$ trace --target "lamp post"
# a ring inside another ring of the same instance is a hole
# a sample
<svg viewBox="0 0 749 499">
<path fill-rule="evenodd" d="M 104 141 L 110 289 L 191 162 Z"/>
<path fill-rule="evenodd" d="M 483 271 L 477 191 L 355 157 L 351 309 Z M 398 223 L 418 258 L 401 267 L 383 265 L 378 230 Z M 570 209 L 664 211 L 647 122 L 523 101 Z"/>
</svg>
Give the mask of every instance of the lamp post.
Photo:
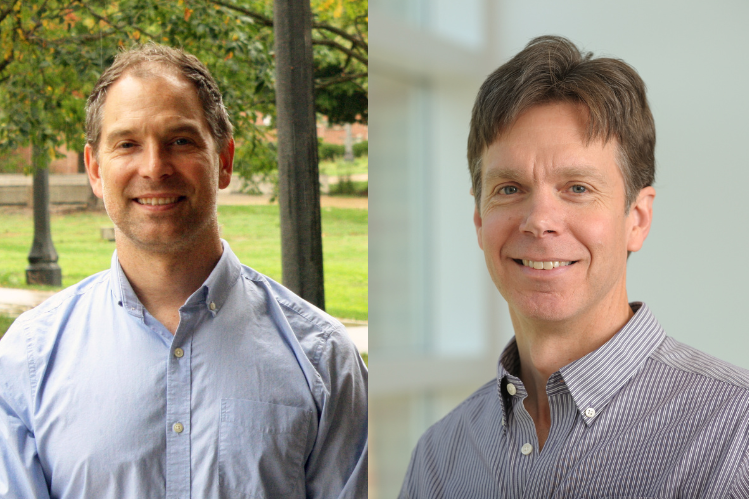
<svg viewBox="0 0 749 499">
<path fill-rule="evenodd" d="M 62 286 L 61 267 L 57 264 L 58 256 L 51 239 L 49 204 L 49 184 L 48 169 L 42 163 L 42 154 L 35 142 L 32 146 L 32 164 L 34 169 L 33 184 L 34 240 L 28 257 L 29 265 L 26 270 L 26 284 L 41 284 L 57 286 Z"/>
</svg>

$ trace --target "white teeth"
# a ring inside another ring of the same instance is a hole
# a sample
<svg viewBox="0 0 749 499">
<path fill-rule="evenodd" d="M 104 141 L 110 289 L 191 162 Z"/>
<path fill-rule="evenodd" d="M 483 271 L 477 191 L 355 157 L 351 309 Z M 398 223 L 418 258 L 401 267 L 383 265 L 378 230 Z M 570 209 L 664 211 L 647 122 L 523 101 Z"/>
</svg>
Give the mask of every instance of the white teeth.
<svg viewBox="0 0 749 499">
<path fill-rule="evenodd" d="M 173 197 L 169 198 L 137 198 L 137 203 L 145 205 L 162 205 L 174 203 L 180 198 L 177 197 Z"/>
<path fill-rule="evenodd" d="M 567 261 L 533 261 L 524 259 L 522 261 L 524 266 L 533 268 L 539 270 L 550 270 L 554 268 L 566 266 L 570 265 L 573 262 Z"/>
</svg>

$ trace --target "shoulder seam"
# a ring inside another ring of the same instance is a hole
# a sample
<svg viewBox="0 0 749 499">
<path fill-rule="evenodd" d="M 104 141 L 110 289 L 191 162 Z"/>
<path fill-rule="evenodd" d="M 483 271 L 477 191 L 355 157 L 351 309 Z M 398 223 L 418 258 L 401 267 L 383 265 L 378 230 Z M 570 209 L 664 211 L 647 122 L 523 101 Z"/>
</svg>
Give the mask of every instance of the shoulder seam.
<svg viewBox="0 0 749 499">
<path fill-rule="evenodd" d="M 302 311 L 295 307 L 294 307 L 293 303 L 287 301 L 276 295 L 272 297 L 283 307 L 293 312 L 297 315 L 303 318 L 308 322 L 321 328 L 323 333 L 327 333 L 326 338 L 335 330 L 339 330 L 344 326 L 328 322 L 322 323 L 307 315 Z M 263 281 L 268 285 L 276 281 L 271 281 L 265 278 L 265 276 L 255 271 L 255 272 L 259 277 L 259 279 L 254 279 L 249 276 L 242 274 L 248 281 L 255 282 Z"/>
</svg>

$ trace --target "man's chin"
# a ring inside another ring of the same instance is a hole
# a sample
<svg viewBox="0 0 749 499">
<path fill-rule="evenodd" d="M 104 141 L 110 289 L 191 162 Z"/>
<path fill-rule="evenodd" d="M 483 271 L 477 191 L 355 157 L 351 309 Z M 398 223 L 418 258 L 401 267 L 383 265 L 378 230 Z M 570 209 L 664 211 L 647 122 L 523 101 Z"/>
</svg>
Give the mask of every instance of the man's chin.
<svg viewBox="0 0 749 499">
<path fill-rule="evenodd" d="M 194 237 L 190 237 L 189 233 L 185 231 L 175 232 L 163 230 L 144 233 L 135 233 L 125 230 L 120 230 L 119 238 L 116 242 L 122 242 L 143 251 L 166 254 L 179 252 L 194 244 Z"/>
<path fill-rule="evenodd" d="M 510 303 L 510 309 L 520 318 L 527 320 L 543 322 L 561 322 L 575 318 L 575 308 L 569 299 L 559 296 L 542 296 L 523 297 Z"/>
</svg>

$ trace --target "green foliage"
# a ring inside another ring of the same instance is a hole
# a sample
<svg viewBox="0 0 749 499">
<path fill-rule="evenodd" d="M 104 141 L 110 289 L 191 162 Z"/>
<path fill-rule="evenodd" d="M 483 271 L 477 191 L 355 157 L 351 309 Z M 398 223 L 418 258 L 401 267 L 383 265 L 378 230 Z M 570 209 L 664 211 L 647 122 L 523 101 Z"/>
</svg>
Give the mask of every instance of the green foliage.
<svg viewBox="0 0 749 499">
<path fill-rule="evenodd" d="M 368 119 L 368 96 L 367 89 L 353 81 L 343 81 L 334 85 L 323 85 L 316 88 L 315 97 L 316 112 L 326 115 L 330 124 L 341 124 L 358 122 L 367 123 Z M 333 82 L 344 78 L 343 70 L 337 60 L 324 66 L 315 68 L 315 78 L 319 80 L 325 80 Z"/>
<path fill-rule="evenodd" d="M 23 157 L 18 151 L 14 151 L 0 156 L 0 173 L 23 173 L 27 163 Z"/>
<path fill-rule="evenodd" d="M 353 146 L 353 152 L 355 157 L 369 156 L 368 155 L 368 141 L 361 141 L 363 142 L 355 143 Z"/>
<path fill-rule="evenodd" d="M 272 179 L 276 166 L 276 154 L 272 130 L 275 126 L 275 110 L 272 0 L 119 0 L 111 3 L 94 0 L 47 0 L 43 1 L 0 0 L 0 155 L 34 142 L 41 153 L 38 167 L 43 167 L 60 154 L 55 151 L 64 143 L 70 150 L 81 151 L 84 144 L 84 110 L 85 100 L 102 71 L 111 64 L 117 51 L 133 44 L 151 41 L 184 48 L 205 63 L 218 82 L 235 128 L 237 147 L 237 171 L 251 183 L 257 178 Z M 313 44 L 316 103 L 319 112 L 330 115 L 329 121 L 367 119 L 367 51 L 368 37 L 366 0 L 313 0 Z"/>
<path fill-rule="evenodd" d="M 344 145 L 332 144 L 322 141 L 322 139 L 318 139 L 318 157 L 319 161 L 333 161 L 340 157 L 343 157 L 344 153 Z"/>
<path fill-rule="evenodd" d="M 338 124 L 359 122 L 368 123 L 368 82 L 367 77 L 368 67 L 368 0 L 311 0 L 314 19 L 313 39 L 316 92 L 315 104 L 318 112 L 328 117 L 329 123 Z"/>
<path fill-rule="evenodd" d="M 325 142 L 321 139 L 318 139 L 318 157 L 319 161 L 334 161 L 343 157 L 345 153 L 345 145 L 333 144 Z M 353 144 L 353 152 L 355 157 L 368 156 L 368 141 L 363 141 L 358 143 Z"/>
<path fill-rule="evenodd" d="M 336 184 L 332 184 L 330 188 L 329 195 L 336 196 L 349 196 L 368 197 L 368 182 L 366 181 L 361 182 L 353 181 L 348 177 L 344 177 Z"/>
</svg>

